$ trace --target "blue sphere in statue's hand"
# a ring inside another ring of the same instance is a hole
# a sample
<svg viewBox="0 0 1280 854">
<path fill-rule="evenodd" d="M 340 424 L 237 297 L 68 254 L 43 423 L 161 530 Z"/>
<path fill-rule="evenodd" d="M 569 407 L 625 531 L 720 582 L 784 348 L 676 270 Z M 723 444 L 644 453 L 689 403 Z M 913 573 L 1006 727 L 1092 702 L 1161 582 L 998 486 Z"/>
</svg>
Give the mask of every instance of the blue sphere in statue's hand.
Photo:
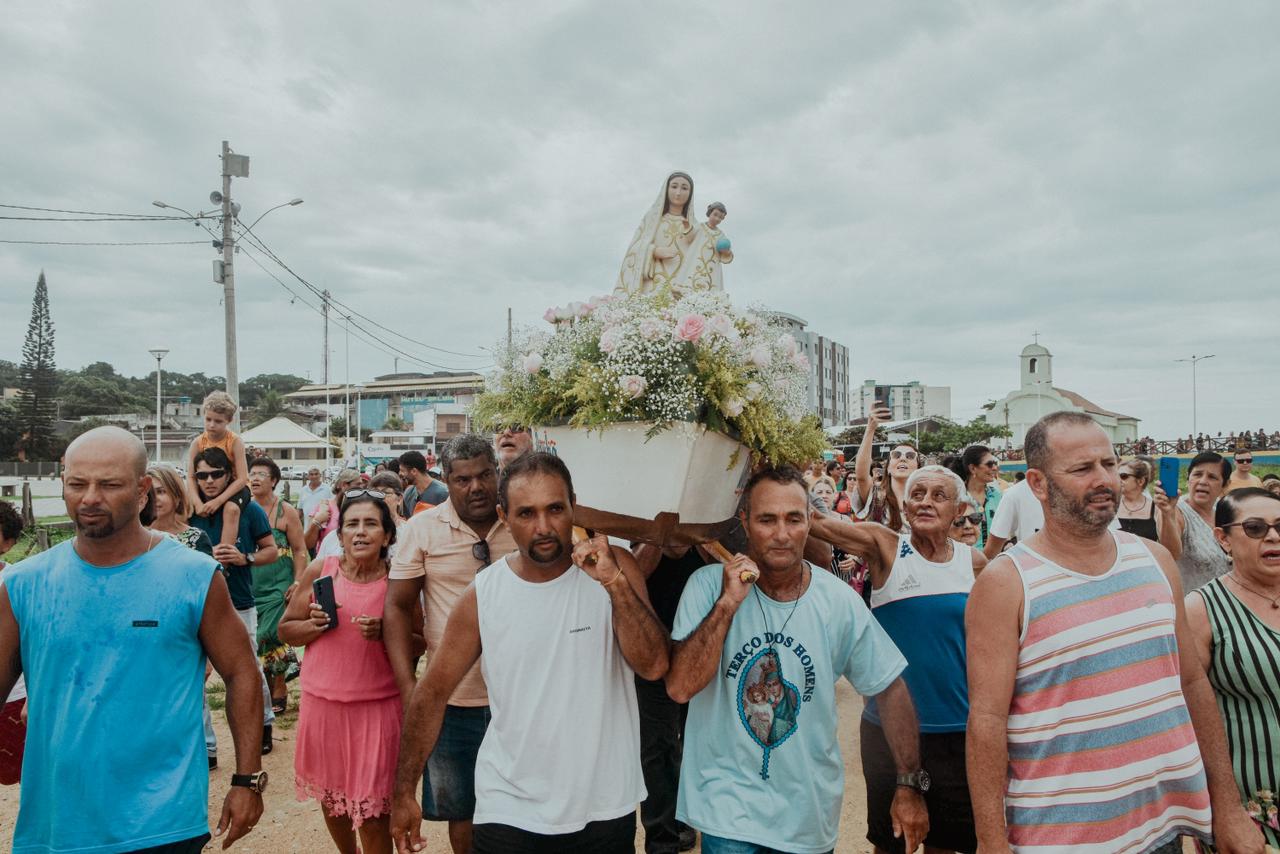
<svg viewBox="0 0 1280 854">
<path fill-rule="evenodd" d="M 720 237 L 715 244 L 715 248 L 717 252 L 725 252 L 729 250 L 732 245 L 727 237 Z"/>
</svg>

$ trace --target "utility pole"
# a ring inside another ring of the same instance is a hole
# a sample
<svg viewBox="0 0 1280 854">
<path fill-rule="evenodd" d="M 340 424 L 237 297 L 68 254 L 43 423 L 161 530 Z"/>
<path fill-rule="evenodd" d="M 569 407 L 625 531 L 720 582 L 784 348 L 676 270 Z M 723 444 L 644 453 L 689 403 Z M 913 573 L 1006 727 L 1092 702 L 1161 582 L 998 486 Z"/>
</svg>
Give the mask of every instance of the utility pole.
<svg viewBox="0 0 1280 854">
<path fill-rule="evenodd" d="M 325 411 L 326 469 L 331 463 L 331 414 L 329 361 L 330 357 L 329 342 L 329 305 L 330 293 L 326 288 L 322 294 L 323 338 L 323 378 L 326 400 Z"/>
<path fill-rule="evenodd" d="M 223 256 L 222 283 L 224 287 L 224 305 L 226 376 L 227 391 L 237 408 L 231 424 L 232 429 L 238 431 L 240 426 L 237 347 L 234 280 L 234 237 L 232 225 L 235 214 L 231 196 L 231 180 L 233 176 L 248 177 L 249 157 L 232 153 L 228 141 L 222 140 L 222 167 L 222 250 Z"/>
</svg>

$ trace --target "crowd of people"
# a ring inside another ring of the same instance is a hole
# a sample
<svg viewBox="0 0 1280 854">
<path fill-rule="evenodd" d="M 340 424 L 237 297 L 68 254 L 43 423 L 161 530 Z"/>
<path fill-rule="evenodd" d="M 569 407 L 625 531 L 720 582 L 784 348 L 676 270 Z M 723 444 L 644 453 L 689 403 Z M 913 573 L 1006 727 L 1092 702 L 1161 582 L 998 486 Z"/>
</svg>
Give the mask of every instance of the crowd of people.
<svg viewBox="0 0 1280 854">
<path fill-rule="evenodd" d="M 1247 446 L 1229 459 L 1207 450 L 1191 459 L 1185 493 L 1165 494 L 1146 459 L 1118 459 L 1101 428 L 1076 412 L 1047 415 L 1025 437 L 1026 477 L 1007 485 L 992 450 L 974 445 L 932 465 L 908 442 L 874 459 L 875 413 L 853 461 L 756 468 L 742 489 L 738 527 L 714 545 L 622 544 L 574 528 L 573 472 L 519 426 L 451 439 L 436 462 L 412 451 L 372 478 L 345 469 L 329 487 L 312 468 L 294 506 L 277 495 L 277 463 L 248 453 L 228 425 L 228 397 L 206 400 L 206 429 L 191 447 L 188 483 L 172 466 L 148 465 L 145 447 L 122 429 L 98 428 L 73 441 L 65 456 L 64 495 L 76 538 L 0 572 L 0 784 L 22 781 L 15 852 L 197 852 L 208 842 L 206 759 L 218 761 L 203 685 L 213 669 L 223 679 L 236 768 L 215 831 L 230 845 L 261 818 L 274 715 L 287 709 L 286 681 L 300 675 L 293 795 L 316 801 L 335 848 L 344 854 L 422 850 L 422 820 L 446 822 L 453 852 L 632 852 L 638 811 L 648 854 L 672 854 L 700 844 L 706 854 L 818 854 L 834 850 L 845 792 L 835 687 L 842 676 L 866 699 L 858 732 L 869 842 L 878 851 L 1180 851 L 1184 836 L 1223 852 L 1259 852 L 1280 842 L 1280 479 L 1258 480 Z M 22 532 L 0 501 L 0 554 Z"/>
</svg>

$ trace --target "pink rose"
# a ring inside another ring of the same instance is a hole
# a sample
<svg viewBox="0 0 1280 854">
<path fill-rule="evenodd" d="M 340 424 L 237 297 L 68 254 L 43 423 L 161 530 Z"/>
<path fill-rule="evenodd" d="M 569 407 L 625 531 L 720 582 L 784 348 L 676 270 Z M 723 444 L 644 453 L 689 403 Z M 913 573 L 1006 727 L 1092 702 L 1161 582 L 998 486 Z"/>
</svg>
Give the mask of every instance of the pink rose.
<svg viewBox="0 0 1280 854">
<path fill-rule="evenodd" d="M 769 348 L 765 345 L 758 345 L 752 349 L 749 358 L 750 363 L 759 369 L 763 370 L 769 367 L 772 363 L 772 354 Z"/>
<path fill-rule="evenodd" d="M 524 358 L 523 363 L 524 370 L 530 374 L 536 374 L 542 369 L 544 361 L 542 355 L 536 352 L 528 353 Z"/>
<path fill-rule="evenodd" d="M 732 417 L 736 417 L 742 414 L 745 406 L 745 402 L 737 397 L 725 400 L 722 410 L 726 416 Z"/>
<path fill-rule="evenodd" d="M 585 303 L 576 301 L 570 303 L 567 307 L 566 312 L 570 318 L 584 318 L 590 314 L 590 310 Z"/>
<path fill-rule="evenodd" d="M 619 388 L 632 399 L 636 399 L 642 396 L 645 392 L 647 388 L 647 382 L 643 376 L 635 375 L 624 375 L 619 380 Z"/>
<path fill-rule="evenodd" d="M 792 355 L 791 360 L 796 367 L 807 371 L 810 366 L 810 362 L 807 356 L 798 352 Z"/>
<path fill-rule="evenodd" d="M 678 341 L 697 342 L 703 335 L 706 329 L 706 319 L 701 315 L 695 313 L 683 316 L 678 322 L 675 329 L 674 336 Z"/>
<path fill-rule="evenodd" d="M 795 338 L 789 334 L 785 333 L 777 338 L 777 343 L 789 357 L 794 357 L 798 351 L 798 344 Z"/>
<path fill-rule="evenodd" d="M 617 348 L 621 342 L 621 333 L 617 327 L 610 327 L 603 332 L 599 339 L 598 345 L 601 351 L 607 354 L 613 353 Z"/>
<path fill-rule="evenodd" d="M 554 324 L 559 320 L 560 310 L 558 307 L 549 307 L 544 313 L 543 317 L 546 322 Z"/>
<path fill-rule="evenodd" d="M 731 342 L 736 342 L 739 338 L 739 333 L 732 319 L 723 314 L 716 314 L 708 321 L 708 328 L 712 334 L 719 336 Z"/>
<path fill-rule="evenodd" d="M 744 392 L 749 400 L 754 400 L 760 397 L 763 392 L 763 388 L 758 382 L 752 381 L 747 383 Z"/>
</svg>

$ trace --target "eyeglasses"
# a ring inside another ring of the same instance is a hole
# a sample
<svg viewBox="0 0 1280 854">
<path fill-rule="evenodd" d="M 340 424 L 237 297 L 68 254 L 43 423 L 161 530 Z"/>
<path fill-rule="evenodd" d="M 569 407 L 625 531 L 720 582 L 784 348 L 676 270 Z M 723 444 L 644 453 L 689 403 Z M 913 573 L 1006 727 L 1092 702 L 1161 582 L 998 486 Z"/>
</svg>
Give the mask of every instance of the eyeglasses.
<svg viewBox="0 0 1280 854">
<path fill-rule="evenodd" d="M 482 540 L 473 544 L 471 549 L 473 557 L 485 565 L 489 565 L 491 561 L 489 542 Z"/>
<path fill-rule="evenodd" d="M 1130 479 L 1135 477 L 1135 475 L 1131 473 L 1127 472 L 1120 472 L 1118 477 L 1122 480 Z"/>
<path fill-rule="evenodd" d="M 214 480 L 224 477 L 228 474 L 227 470 L 220 469 L 205 471 L 199 471 L 194 474 L 196 481 Z"/>
<path fill-rule="evenodd" d="M 962 528 L 967 524 L 974 526 L 980 526 L 983 520 L 983 513 L 970 513 L 972 514 L 962 515 L 958 517 L 953 521 L 952 526 L 956 528 Z"/>
<path fill-rule="evenodd" d="M 917 453 L 912 450 L 903 451 L 895 450 L 890 453 L 890 457 L 893 459 L 898 459 L 913 460 L 917 458 Z"/>
<path fill-rule="evenodd" d="M 981 466 L 989 468 L 999 468 L 999 462 L 994 459 L 982 463 Z"/>
<path fill-rule="evenodd" d="M 364 488 L 348 489 L 343 494 L 344 499 L 349 500 L 365 496 L 381 501 L 385 500 L 386 495 L 384 491 Z"/>
<path fill-rule="evenodd" d="M 1220 526 L 1224 529 L 1239 526 L 1248 538 L 1255 539 L 1263 539 L 1271 529 L 1280 535 L 1280 521 L 1270 523 L 1258 518 L 1250 518 L 1243 521 Z"/>
</svg>

